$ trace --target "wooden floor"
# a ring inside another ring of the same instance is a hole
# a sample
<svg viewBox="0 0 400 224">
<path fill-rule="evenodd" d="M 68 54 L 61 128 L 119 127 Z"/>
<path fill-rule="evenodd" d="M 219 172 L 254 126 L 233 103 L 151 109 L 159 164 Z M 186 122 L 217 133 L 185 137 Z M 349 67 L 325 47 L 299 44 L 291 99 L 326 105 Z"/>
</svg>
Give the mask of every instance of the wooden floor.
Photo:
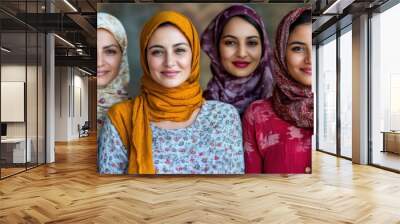
<svg viewBox="0 0 400 224">
<path fill-rule="evenodd" d="M 373 155 L 373 163 L 379 165 L 393 169 L 398 170 L 400 170 L 400 154 L 398 154 L 390 152 L 383 152 L 376 150 Z"/>
<path fill-rule="evenodd" d="M 9 167 L 5 168 L 1 168 L 0 172 L 1 174 L 1 178 L 5 178 L 9 176 L 14 175 L 21 172 L 26 171 L 28 169 L 32 169 L 38 166 L 37 165 L 35 162 L 35 164 L 31 163 L 30 165 L 28 162 L 27 167 L 25 167 L 25 164 L 18 165 L 18 167 L 14 167 L 10 168 Z"/>
<path fill-rule="evenodd" d="M 2 178 L 18 173 L 26 170 L 25 166 L 24 168 L 1 168 L 1 178 Z"/>
<path fill-rule="evenodd" d="M 284 176 L 276 175 L 213 177 L 141 177 L 115 176 L 99 176 L 96 172 L 96 140 L 92 137 L 67 144 L 56 144 L 56 163 L 39 167 L 0 181 L 0 223 L 172 223 L 355 223 L 400 223 L 400 175 L 373 167 L 354 165 L 349 161 L 318 152 L 313 153 L 313 174 Z"/>
</svg>

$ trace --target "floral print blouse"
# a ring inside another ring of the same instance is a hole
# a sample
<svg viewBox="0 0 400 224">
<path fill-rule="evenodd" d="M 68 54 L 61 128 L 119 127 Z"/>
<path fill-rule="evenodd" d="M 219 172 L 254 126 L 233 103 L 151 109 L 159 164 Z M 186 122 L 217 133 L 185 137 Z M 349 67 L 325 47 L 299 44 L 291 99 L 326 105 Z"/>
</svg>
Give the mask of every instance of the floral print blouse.
<svg viewBox="0 0 400 224">
<path fill-rule="evenodd" d="M 178 129 L 163 129 L 151 124 L 152 134 L 152 147 L 153 161 L 157 174 L 244 174 L 244 162 L 241 124 L 239 115 L 236 109 L 231 105 L 216 101 L 206 101 L 202 107 L 194 122 L 189 127 Z M 108 117 L 105 122 L 98 140 L 98 166 L 100 174 L 126 174 L 128 165 L 128 154 L 115 128 Z"/>
<path fill-rule="evenodd" d="M 245 161 L 246 173 L 311 173 L 311 149 L 312 129 L 299 128 L 279 118 L 273 109 L 271 100 L 259 100 L 252 103 L 245 112 L 243 119 L 243 137 L 245 152 Z"/>
</svg>

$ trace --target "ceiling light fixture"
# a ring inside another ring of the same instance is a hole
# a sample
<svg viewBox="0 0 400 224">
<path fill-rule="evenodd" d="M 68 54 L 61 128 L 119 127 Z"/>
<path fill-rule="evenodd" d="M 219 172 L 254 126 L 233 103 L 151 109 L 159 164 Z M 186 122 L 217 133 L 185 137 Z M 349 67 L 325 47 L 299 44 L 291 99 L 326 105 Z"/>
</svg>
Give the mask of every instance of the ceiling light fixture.
<svg viewBox="0 0 400 224">
<path fill-rule="evenodd" d="M 92 76 L 92 74 L 87 71 L 82 69 L 78 67 L 78 71 L 79 70 L 84 73 L 90 75 L 88 76 Z"/>
<path fill-rule="evenodd" d="M 78 10 L 69 2 L 67 1 L 69 0 L 64 0 L 64 1 L 73 11 L 78 12 Z"/>
<path fill-rule="evenodd" d="M 4 47 L 1 47 L 1 50 L 7 53 L 10 53 L 12 51 Z"/>
<path fill-rule="evenodd" d="M 326 15 L 329 14 L 342 14 L 344 9 L 346 8 L 354 2 L 356 0 L 337 0 L 326 9 L 324 11 L 322 14 Z"/>
<path fill-rule="evenodd" d="M 60 36 L 56 34 L 54 34 L 55 36 L 56 37 L 65 43 L 73 48 L 76 48 L 75 45 L 74 45 L 65 39 Z"/>
</svg>

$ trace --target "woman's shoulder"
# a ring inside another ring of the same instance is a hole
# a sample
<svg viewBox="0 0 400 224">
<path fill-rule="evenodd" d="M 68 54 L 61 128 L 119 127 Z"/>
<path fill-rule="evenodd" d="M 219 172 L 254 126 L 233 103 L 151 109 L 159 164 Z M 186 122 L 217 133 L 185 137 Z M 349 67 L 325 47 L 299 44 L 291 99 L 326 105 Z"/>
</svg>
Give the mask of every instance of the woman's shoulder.
<svg viewBox="0 0 400 224">
<path fill-rule="evenodd" d="M 231 130 L 234 129 L 240 130 L 241 122 L 239 114 L 236 108 L 232 105 L 217 101 L 213 100 L 209 100 L 204 103 L 202 107 L 195 126 L 197 130 L 203 131 L 209 134 L 215 132 L 211 130 L 214 130 L 221 135 L 225 136 L 226 134 L 230 134 Z"/>
<path fill-rule="evenodd" d="M 215 100 L 206 100 L 205 104 L 203 106 L 205 111 L 210 112 L 208 113 L 219 114 L 223 113 L 234 114 L 238 114 L 238 112 L 236 108 L 233 105 L 219 101 Z"/>
<path fill-rule="evenodd" d="M 270 97 L 269 99 L 265 99 L 257 100 L 253 102 L 249 105 L 245 111 L 244 115 L 244 119 L 250 122 L 254 122 L 255 120 L 269 118 L 272 116 L 275 116 L 275 114 L 272 107 L 272 101 Z M 262 116 L 259 115 L 264 115 Z"/>
<path fill-rule="evenodd" d="M 261 111 L 270 110 L 272 109 L 272 102 L 271 98 L 267 99 L 263 99 L 257 100 L 251 103 L 247 108 L 245 112 L 245 113 L 249 113 L 258 112 L 261 110 Z"/>
<path fill-rule="evenodd" d="M 241 119 L 237 110 L 234 106 L 219 101 L 211 100 L 206 100 L 201 109 L 199 114 L 198 119 L 203 125 L 207 126 L 207 124 L 214 125 L 217 123 L 220 123 L 233 122 Z"/>
<path fill-rule="evenodd" d="M 132 105 L 133 99 L 129 99 L 127 100 L 126 100 L 119 102 L 115 104 L 109 109 L 108 114 L 112 116 L 118 115 L 119 114 L 128 112 L 132 110 Z"/>
</svg>

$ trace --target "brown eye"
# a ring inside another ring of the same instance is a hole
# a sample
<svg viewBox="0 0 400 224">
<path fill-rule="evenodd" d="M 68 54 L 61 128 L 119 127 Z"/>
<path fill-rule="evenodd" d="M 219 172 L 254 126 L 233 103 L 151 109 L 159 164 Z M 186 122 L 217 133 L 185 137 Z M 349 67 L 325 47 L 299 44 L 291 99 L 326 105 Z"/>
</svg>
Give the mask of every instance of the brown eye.
<svg viewBox="0 0 400 224">
<path fill-rule="evenodd" d="M 229 46 L 234 46 L 236 43 L 234 41 L 230 40 L 226 40 L 225 42 L 224 40 L 224 45 Z"/>
<path fill-rule="evenodd" d="M 297 52 L 304 52 L 304 48 L 299 46 L 296 46 L 292 48 L 292 51 Z"/>
<path fill-rule="evenodd" d="M 113 49 L 109 49 L 105 50 L 105 53 L 108 55 L 113 55 L 117 54 L 117 51 Z"/>
<path fill-rule="evenodd" d="M 181 55 L 185 54 L 186 53 L 186 49 L 182 48 L 177 48 L 175 51 L 176 54 Z"/>
<path fill-rule="evenodd" d="M 253 47 L 257 46 L 258 45 L 258 41 L 248 41 L 247 44 L 248 46 Z"/>
<path fill-rule="evenodd" d="M 153 50 L 152 52 L 151 50 L 151 55 L 154 56 L 162 56 L 163 55 L 163 51 L 161 50 Z"/>
</svg>

